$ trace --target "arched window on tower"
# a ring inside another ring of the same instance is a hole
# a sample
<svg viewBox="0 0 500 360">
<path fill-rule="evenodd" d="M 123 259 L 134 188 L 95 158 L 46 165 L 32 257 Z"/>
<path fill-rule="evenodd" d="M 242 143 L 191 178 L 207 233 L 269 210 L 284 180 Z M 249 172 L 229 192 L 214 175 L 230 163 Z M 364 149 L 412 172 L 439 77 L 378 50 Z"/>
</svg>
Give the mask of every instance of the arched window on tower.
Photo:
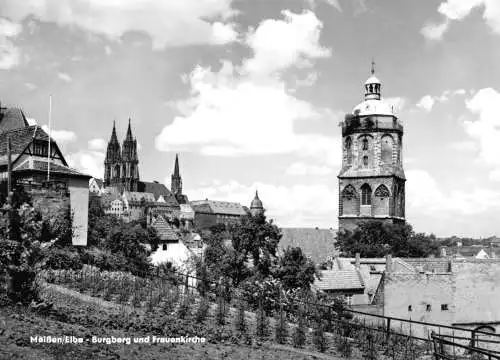
<svg viewBox="0 0 500 360">
<path fill-rule="evenodd" d="M 364 155 L 366 156 L 363 156 L 363 165 L 364 167 L 368 167 L 368 161 L 369 163 L 368 158 L 368 156 Z"/>
<path fill-rule="evenodd" d="M 359 209 L 359 200 L 356 190 L 353 186 L 349 184 L 343 190 L 341 194 L 341 205 L 342 205 L 340 213 L 342 215 L 358 215 Z"/>
<path fill-rule="evenodd" d="M 361 205 L 371 205 L 372 192 L 371 188 L 368 184 L 364 184 L 361 188 Z"/>
<path fill-rule="evenodd" d="M 383 183 L 376 188 L 374 193 L 373 206 L 373 214 L 376 216 L 387 216 L 391 215 L 390 212 L 390 193 L 387 187 Z"/>
<path fill-rule="evenodd" d="M 117 163 L 117 165 L 115 165 L 115 172 L 114 177 L 116 178 L 120 178 L 120 167 Z"/>
<path fill-rule="evenodd" d="M 347 160 L 347 164 L 351 164 L 352 162 L 352 141 L 350 137 L 347 137 L 345 141 L 345 148 Z"/>
<path fill-rule="evenodd" d="M 107 166 L 106 169 L 106 178 L 109 179 L 111 178 L 111 170 L 110 166 Z"/>
<path fill-rule="evenodd" d="M 381 152 L 381 159 L 383 163 L 388 164 L 392 163 L 393 141 L 392 137 L 389 135 L 385 135 L 382 137 Z"/>
<path fill-rule="evenodd" d="M 362 143 L 362 150 L 364 151 L 368 150 L 368 140 L 367 138 L 363 138 Z"/>
</svg>

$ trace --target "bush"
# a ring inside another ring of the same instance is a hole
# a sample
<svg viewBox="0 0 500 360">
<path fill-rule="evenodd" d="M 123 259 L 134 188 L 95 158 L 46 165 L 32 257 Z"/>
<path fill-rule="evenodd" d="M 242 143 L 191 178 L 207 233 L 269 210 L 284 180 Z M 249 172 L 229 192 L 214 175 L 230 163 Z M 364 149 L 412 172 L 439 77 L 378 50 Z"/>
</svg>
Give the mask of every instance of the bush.
<svg viewBox="0 0 500 360">
<path fill-rule="evenodd" d="M 196 322 L 199 323 L 203 323 L 206 319 L 208 315 L 210 306 L 210 303 L 207 297 L 202 297 L 198 308 L 195 317 Z"/>
<path fill-rule="evenodd" d="M 56 269 L 67 270 L 78 270 L 82 269 L 83 265 L 79 254 L 70 250 L 66 248 L 49 248 L 45 253 L 45 261 L 44 268 L 58 270 Z"/>
</svg>

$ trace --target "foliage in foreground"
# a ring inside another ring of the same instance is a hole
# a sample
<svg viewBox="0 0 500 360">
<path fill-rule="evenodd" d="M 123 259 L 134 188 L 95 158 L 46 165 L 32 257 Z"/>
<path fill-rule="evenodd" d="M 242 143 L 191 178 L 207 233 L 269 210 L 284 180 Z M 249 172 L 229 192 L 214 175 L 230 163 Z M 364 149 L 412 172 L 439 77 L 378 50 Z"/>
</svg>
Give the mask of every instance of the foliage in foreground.
<svg viewBox="0 0 500 360">
<path fill-rule="evenodd" d="M 438 249 L 439 245 L 436 238 L 433 234 L 429 235 L 421 233 L 415 233 L 410 224 L 389 224 L 376 221 L 367 221 L 362 223 L 353 231 L 344 230 L 337 232 L 337 241 L 341 251 L 344 255 L 352 257 L 357 253 L 364 257 L 382 257 L 388 254 L 398 257 L 427 257 L 431 255 L 438 255 Z"/>
</svg>

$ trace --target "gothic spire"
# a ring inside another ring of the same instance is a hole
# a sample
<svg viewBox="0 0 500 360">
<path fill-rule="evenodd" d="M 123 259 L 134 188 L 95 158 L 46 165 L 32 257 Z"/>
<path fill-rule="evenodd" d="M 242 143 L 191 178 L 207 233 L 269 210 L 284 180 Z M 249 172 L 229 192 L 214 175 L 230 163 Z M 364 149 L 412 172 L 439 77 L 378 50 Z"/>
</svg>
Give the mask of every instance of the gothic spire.
<svg viewBox="0 0 500 360">
<path fill-rule="evenodd" d="M 131 127 L 131 119 L 129 118 L 128 128 L 127 130 L 126 137 L 125 141 L 133 141 L 133 139 Z"/>
<path fill-rule="evenodd" d="M 173 176 L 180 177 L 179 165 L 178 158 L 178 154 L 176 154 L 175 162 L 174 167 L 174 171 Z"/>
<path fill-rule="evenodd" d="M 118 143 L 118 140 L 116 132 L 116 122 L 117 121 L 113 120 L 113 127 L 111 136 L 110 143 L 116 143 L 114 142 Z"/>
</svg>

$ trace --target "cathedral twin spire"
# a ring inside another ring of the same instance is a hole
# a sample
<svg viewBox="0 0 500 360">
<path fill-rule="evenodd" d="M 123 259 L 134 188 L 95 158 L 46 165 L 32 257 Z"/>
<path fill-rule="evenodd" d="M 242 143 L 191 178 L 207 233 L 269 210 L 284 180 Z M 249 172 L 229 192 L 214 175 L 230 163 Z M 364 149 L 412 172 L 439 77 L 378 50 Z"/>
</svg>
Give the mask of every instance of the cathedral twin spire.
<svg viewBox="0 0 500 360">
<path fill-rule="evenodd" d="M 115 187 L 122 191 L 137 191 L 139 182 L 138 160 L 137 151 L 137 142 L 132 134 L 130 117 L 125 140 L 124 140 L 121 148 L 116 133 L 116 123 L 114 120 L 111 137 L 108 143 L 105 161 L 104 185 L 108 187 Z"/>
</svg>

